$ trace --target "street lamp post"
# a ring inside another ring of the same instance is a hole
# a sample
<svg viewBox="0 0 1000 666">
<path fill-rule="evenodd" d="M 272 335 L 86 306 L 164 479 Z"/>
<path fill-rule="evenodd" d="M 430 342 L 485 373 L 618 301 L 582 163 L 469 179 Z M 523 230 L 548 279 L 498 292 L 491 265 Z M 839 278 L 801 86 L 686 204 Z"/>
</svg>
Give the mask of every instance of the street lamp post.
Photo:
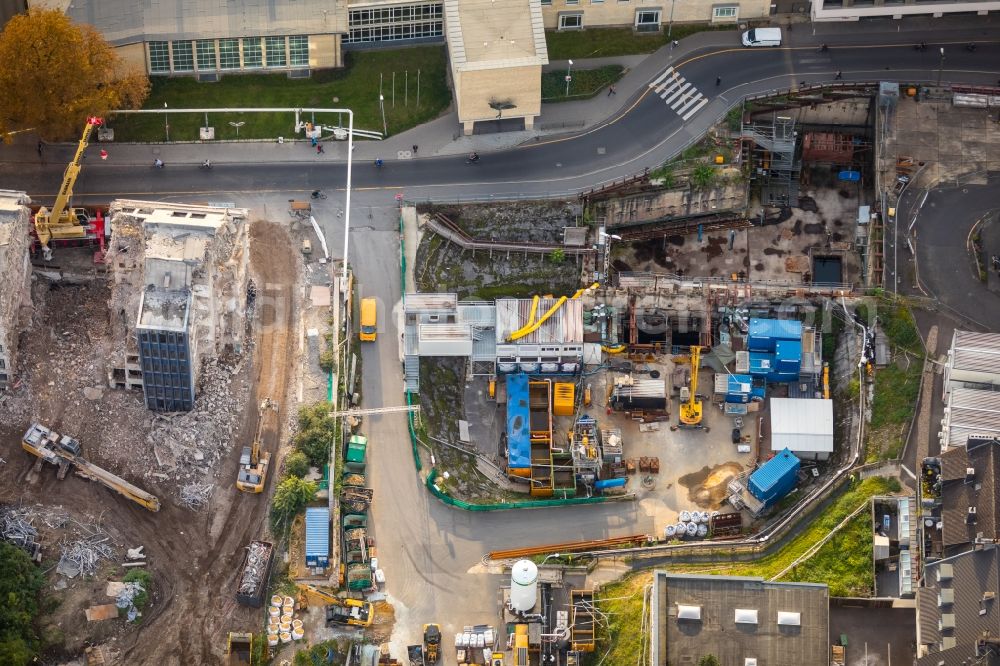
<svg viewBox="0 0 1000 666">
<path fill-rule="evenodd" d="M 553 553 L 548 555 L 542 560 L 541 564 L 544 565 L 549 559 L 553 558 L 557 558 L 561 557 L 561 553 Z"/>
<path fill-rule="evenodd" d="M 239 122 L 230 121 L 229 124 L 235 128 L 236 132 L 236 137 L 238 141 L 240 127 L 244 125 L 246 121 L 237 121 Z"/>
<path fill-rule="evenodd" d="M 667 41 L 671 43 L 671 49 L 672 47 L 672 42 L 671 38 L 672 34 L 672 25 L 674 13 L 674 8 L 675 0 L 671 0 L 671 4 L 668 25 Z"/>
<path fill-rule="evenodd" d="M 382 115 L 384 134 L 383 136 L 387 136 L 388 132 L 387 131 L 387 126 L 384 107 L 384 97 L 381 93 L 379 96 L 381 115 Z"/>
<path fill-rule="evenodd" d="M 169 138 L 169 114 L 165 110 L 165 141 L 169 143 L 170 139 Z M 168 106 L 167 102 L 164 102 L 164 108 L 167 110 Z"/>
<path fill-rule="evenodd" d="M 940 87 L 942 79 L 944 60 L 945 62 L 944 48 L 940 46 L 940 52 L 939 69 L 937 81 L 937 86 Z"/>
<path fill-rule="evenodd" d="M 571 73 L 571 69 L 574 63 L 571 58 L 568 62 L 567 74 L 565 78 L 566 86 L 566 90 L 565 94 L 568 98 L 569 95 L 570 85 L 572 78 Z"/>
</svg>

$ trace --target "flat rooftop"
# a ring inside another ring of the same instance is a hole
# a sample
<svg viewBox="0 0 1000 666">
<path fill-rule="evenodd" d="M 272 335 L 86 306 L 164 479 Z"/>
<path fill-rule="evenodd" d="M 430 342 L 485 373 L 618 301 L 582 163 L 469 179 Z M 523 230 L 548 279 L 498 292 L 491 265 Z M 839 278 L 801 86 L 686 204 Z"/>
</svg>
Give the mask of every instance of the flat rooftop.
<svg viewBox="0 0 1000 666">
<path fill-rule="evenodd" d="M 453 67 L 457 70 L 471 70 L 546 64 L 548 59 L 540 4 L 539 0 L 445 0 L 444 7 L 447 39 Z"/>
<path fill-rule="evenodd" d="M 829 594 L 827 586 L 820 584 L 767 582 L 760 578 L 671 574 L 658 570 L 654 575 L 654 617 L 653 634 L 657 663 L 678 664 L 696 664 L 704 654 L 714 654 L 721 664 L 742 665 L 753 659 L 768 666 L 794 666 L 829 663 Z"/>
</svg>

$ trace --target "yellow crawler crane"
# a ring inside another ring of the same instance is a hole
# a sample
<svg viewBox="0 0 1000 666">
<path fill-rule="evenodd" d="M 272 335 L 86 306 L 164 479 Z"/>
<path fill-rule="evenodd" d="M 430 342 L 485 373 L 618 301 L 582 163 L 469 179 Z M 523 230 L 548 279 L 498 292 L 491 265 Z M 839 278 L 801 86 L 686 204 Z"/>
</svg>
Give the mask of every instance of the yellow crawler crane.
<svg viewBox="0 0 1000 666">
<path fill-rule="evenodd" d="M 41 207 L 34 217 L 35 230 L 45 261 L 51 260 L 52 254 L 49 244 L 52 240 L 74 239 L 83 238 L 87 235 L 87 215 L 84 210 L 71 208 L 71 202 L 74 186 L 82 167 L 81 161 L 94 128 L 103 125 L 103 119 L 96 117 L 89 117 L 87 121 L 73 159 L 66 168 L 61 186 L 51 211 L 45 207 Z"/>
<path fill-rule="evenodd" d="M 703 408 L 702 401 L 696 395 L 698 380 L 698 372 L 700 364 L 700 354 L 703 347 L 695 345 L 690 347 L 691 355 L 691 375 L 688 399 L 680 405 L 679 414 L 680 427 L 694 428 L 701 427 L 703 416 Z"/>
</svg>

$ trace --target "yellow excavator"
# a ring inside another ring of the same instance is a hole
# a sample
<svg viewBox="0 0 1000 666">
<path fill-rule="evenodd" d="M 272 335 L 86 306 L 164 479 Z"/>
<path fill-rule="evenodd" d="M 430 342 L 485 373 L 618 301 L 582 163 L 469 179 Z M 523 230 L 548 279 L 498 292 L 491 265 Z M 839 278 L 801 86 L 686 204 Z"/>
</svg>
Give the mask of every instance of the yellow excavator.
<svg viewBox="0 0 1000 666">
<path fill-rule="evenodd" d="M 262 444 L 262 435 L 266 417 L 272 411 L 277 415 L 278 407 L 277 403 L 269 398 L 265 398 L 260 404 L 258 412 L 258 418 L 252 446 L 242 448 L 236 486 L 240 491 L 254 493 L 261 493 L 265 486 L 271 454 L 267 452 L 261 452 Z"/>
<path fill-rule="evenodd" d="M 42 206 L 34 217 L 35 230 L 44 259 L 48 262 L 53 257 L 49 243 L 53 240 L 78 239 L 86 237 L 88 229 L 88 215 L 83 209 L 71 208 L 71 202 L 74 186 L 82 167 L 81 160 L 88 145 L 94 128 L 103 125 L 103 119 L 96 117 L 88 117 L 74 157 L 65 170 L 61 186 L 51 211 Z"/>
<path fill-rule="evenodd" d="M 680 405 L 679 412 L 680 427 L 693 428 L 702 427 L 703 411 L 702 401 L 696 395 L 698 380 L 698 372 L 700 365 L 701 346 L 694 345 L 690 347 L 690 353 L 691 375 L 689 387 L 689 394 L 687 400 Z"/>
</svg>

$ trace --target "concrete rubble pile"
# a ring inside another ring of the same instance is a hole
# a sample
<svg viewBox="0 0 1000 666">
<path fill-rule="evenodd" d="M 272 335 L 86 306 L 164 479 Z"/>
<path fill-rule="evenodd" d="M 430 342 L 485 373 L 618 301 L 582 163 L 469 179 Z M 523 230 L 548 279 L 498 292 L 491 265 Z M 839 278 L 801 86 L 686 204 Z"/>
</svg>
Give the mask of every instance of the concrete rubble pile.
<svg viewBox="0 0 1000 666">
<path fill-rule="evenodd" d="M 0 291 L 0 390 L 14 385 L 17 366 L 18 336 L 30 320 L 31 298 L 30 289 L 31 269 L 29 253 L 30 237 L 27 231 L 31 224 L 30 199 L 24 192 L 0 190 L 0 280 L 4 286 Z"/>
<path fill-rule="evenodd" d="M 114 343 L 108 381 L 115 387 L 131 388 L 141 372 L 137 329 L 182 331 L 185 336 L 193 387 L 201 384 L 201 373 L 209 361 L 220 358 L 226 353 L 242 354 L 246 329 L 246 300 L 249 277 L 248 211 L 244 209 L 124 200 L 114 200 L 108 212 L 113 230 L 106 259 L 112 274 L 112 290 L 108 305 L 111 313 L 111 333 Z"/>
<path fill-rule="evenodd" d="M 182 502 L 191 510 L 198 510 L 204 507 L 210 499 L 214 488 L 213 484 L 207 483 L 190 483 L 180 487 L 180 497 Z"/>
<path fill-rule="evenodd" d="M 235 437 L 239 435 L 240 422 L 250 392 L 250 384 L 244 375 L 242 362 L 232 366 L 227 363 L 211 361 L 202 369 L 200 390 L 193 411 L 154 415 L 152 426 L 146 440 L 154 454 L 159 468 L 175 472 L 176 479 L 203 481 L 200 472 L 214 471 L 222 457 L 230 452 Z"/>
<path fill-rule="evenodd" d="M 248 551 L 247 563 L 239 584 L 239 595 L 254 596 L 265 581 L 264 579 L 267 574 L 268 557 L 270 550 L 268 546 L 261 542 L 251 542 Z"/>
<path fill-rule="evenodd" d="M 56 572 L 71 579 L 81 574 L 88 576 L 93 575 L 97 570 L 102 560 L 114 560 L 116 542 L 104 531 L 98 522 L 82 523 L 74 519 L 69 519 L 66 524 L 73 532 L 73 536 L 64 538 L 60 544 L 61 556 L 56 568 Z"/>
</svg>

